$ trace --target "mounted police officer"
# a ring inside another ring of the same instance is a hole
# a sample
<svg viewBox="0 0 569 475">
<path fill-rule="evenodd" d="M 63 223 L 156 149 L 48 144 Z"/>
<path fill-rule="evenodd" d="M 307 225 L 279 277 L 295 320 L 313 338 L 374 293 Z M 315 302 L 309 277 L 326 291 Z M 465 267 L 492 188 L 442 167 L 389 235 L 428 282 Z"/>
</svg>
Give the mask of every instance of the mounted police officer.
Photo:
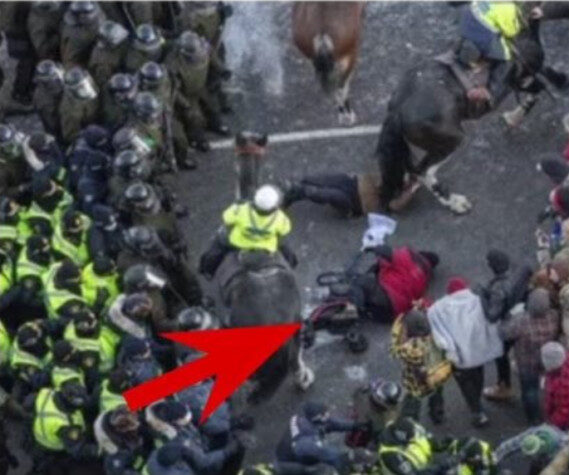
<svg viewBox="0 0 569 475">
<path fill-rule="evenodd" d="M 462 47 L 478 51 L 478 57 L 470 58 L 471 62 L 483 59 L 489 62 L 490 72 L 488 87 L 481 86 L 471 89 L 468 93 L 469 99 L 476 101 L 487 101 L 491 104 L 499 103 L 507 92 L 508 84 L 508 77 L 511 73 L 513 67 L 511 43 L 520 32 L 522 28 L 522 22 L 519 8 L 515 2 L 501 2 L 473 1 L 463 11 L 460 28 L 462 37 L 464 41 Z"/>
<path fill-rule="evenodd" d="M 252 202 L 233 204 L 223 212 L 223 222 L 225 229 L 215 237 L 209 250 L 204 253 L 200 260 L 200 271 L 207 279 L 212 279 L 227 253 L 234 251 L 260 251 L 273 254 L 280 250 L 291 266 L 296 266 L 296 257 L 286 245 L 283 238 L 290 233 L 291 225 L 289 218 L 279 208 L 281 199 L 279 190 L 271 185 L 264 185 L 257 190 Z"/>
</svg>

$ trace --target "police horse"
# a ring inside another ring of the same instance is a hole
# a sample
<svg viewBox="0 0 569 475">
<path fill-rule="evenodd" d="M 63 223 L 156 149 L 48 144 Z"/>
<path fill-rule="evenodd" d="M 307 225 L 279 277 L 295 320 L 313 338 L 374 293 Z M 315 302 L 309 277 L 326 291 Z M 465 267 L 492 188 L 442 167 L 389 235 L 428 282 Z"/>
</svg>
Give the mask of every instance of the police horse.
<svg viewBox="0 0 569 475">
<path fill-rule="evenodd" d="M 293 5 L 292 16 L 292 30 L 294 43 L 303 55 L 312 61 L 318 79 L 325 93 L 333 93 L 337 107 L 339 123 L 343 125 L 353 125 L 356 121 L 356 115 L 351 106 L 349 98 L 350 83 L 358 53 L 363 18 L 364 2 L 298 2 Z"/>
<path fill-rule="evenodd" d="M 463 121 L 479 118 L 493 109 L 468 102 L 466 91 L 469 72 L 463 69 L 450 53 L 436 58 L 432 58 L 412 68 L 405 73 L 389 102 L 387 116 L 383 123 L 376 151 L 382 175 L 381 203 L 388 203 L 399 195 L 415 191 L 422 184 L 446 207 L 459 214 L 465 213 L 471 209 L 471 204 L 465 196 L 451 192 L 439 182 L 436 175 L 437 171 L 460 145 L 464 138 Z M 517 108 L 502 115 L 508 124 L 516 126 L 535 104 L 539 93 L 546 88 L 546 81 L 559 87 L 568 81 L 566 76 L 549 68 L 543 68 L 544 54 L 539 35 L 540 20 L 530 20 L 528 15 L 523 31 L 519 34 L 513 45 L 515 65 L 508 84 L 518 100 Z M 549 18 L 569 17 L 569 13 L 556 11 Z M 544 6 L 544 19 L 548 19 L 548 8 Z"/>
<path fill-rule="evenodd" d="M 263 252 L 231 252 L 226 257 L 217 272 L 217 280 L 223 302 L 229 310 L 228 326 L 233 327 L 301 322 L 301 299 L 299 289 L 293 272 L 280 254 L 270 255 Z M 253 377 L 254 383 L 247 397 L 248 402 L 258 402 L 271 396 L 284 380 L 290 369 L 294 370 L 295 380 L 299 388 L 306 389 L 314 382 L 314 372 L 303 362 L 300 338 L 298 334 L 291 340 L 257 371 Z M 258 184 L 260 172 L 268 137 L 252 133 L 239 133 L 236 138 L 236 166 L 238 178 L 237 200 L 251 199 Z"/>
</svg>

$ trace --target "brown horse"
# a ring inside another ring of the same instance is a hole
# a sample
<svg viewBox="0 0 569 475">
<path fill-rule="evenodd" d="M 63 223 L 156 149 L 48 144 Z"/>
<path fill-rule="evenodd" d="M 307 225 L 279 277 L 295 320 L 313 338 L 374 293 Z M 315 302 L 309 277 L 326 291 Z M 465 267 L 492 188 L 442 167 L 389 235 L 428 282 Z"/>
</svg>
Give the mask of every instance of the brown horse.
<svg viewBox="0 0 569 475">
<path fill-rule="evenodd" d="M 359 45 L 364 6 L 363 2 L 299 2 L 294 4 L 292 15 L 293 41 L 303 55 L 310 59 L 313 63 L 317 77 L 326 93 L 334 92 L 339 115 L 339 122 L 343 125 L 353 125 L 356 120 L 356 116 L 350 105 L 349 96 L 350 81 L 356 61 Z"/>
</svg>

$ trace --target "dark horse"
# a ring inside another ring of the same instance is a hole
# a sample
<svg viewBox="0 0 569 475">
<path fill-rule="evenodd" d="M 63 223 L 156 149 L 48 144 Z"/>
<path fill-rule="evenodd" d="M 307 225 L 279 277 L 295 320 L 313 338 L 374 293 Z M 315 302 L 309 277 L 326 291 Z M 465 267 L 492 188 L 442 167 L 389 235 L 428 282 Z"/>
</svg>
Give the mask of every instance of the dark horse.
<svg viewBox="0 0 569 475">
<path fill-rule="evenodd" d="M 334 93 L 338 111 L 340 124 L 351 125 L 355 123 L 356 116 L 350 105 L 349 96 L 350 82 L 357 57 L 360 39 L 364 2 L 298 2 L 293 5 L 292 18 L 293 41 L 303 55 L 312 60 L 318 78 L 324 91 L 328 93 Z"/>
<path fill-rule="evenodd" d="M 223 302 L 229 309 L 229 326 L 233 327 L 301 322 L 301 298 L 294 274 L 286 262 L 278 253 L 274 255 L 262 252 L 241 252 L 230 252 L 220 267 L 216 277 Z M 296 383 L 305 390 L 311 385 L 314 379 L 314 373 L 305 364 L 302 358 L 299 334 L 267 361 L 267 362 L 254 376 L 255 383 L 248 399 L 256 401 L 269 397 L 280 385 L 291 368 L 295 371 Z M 252 133 L 242 133 L 237 136 L 236 143 L 238 182 L 237 189 L 238 199 L 252 199 L 252 195 L 259 184 L 261 166 L 268 137 Z"/>
<path fill-rule="evenodd" d="M 431 59 L 406 71 L 404 77 L 390 100 L 387 116 L 380 133 L 377 151 L 383 181 L 381 203 L 390 203 L 392 199 L 401 194 L 416 190 L 419 183 L 427 187 L 443 205 L 458 213 L 467 212 L 471 207 L 469 200 L 463 195 L 452 193 L 438 182 L 436 173 L 439 168 L 459 146 L 464 138 L 463 121 L 477 118 L 488 112 L 488 108 L 481 110 L 468 102 L 465 89 L 449 66 L 436 59 Z M 509 84 L 511 90 L 515 91 L 519 106 L 513 111 L 504 114 L 504 119 L 511 125 L 517 124 L 536 102 L 537 96 L 545 87 L 543 80 L 544 75 L 554 84 L 567 79 L 549 68 L 543 69 L 544 55 L 539 36 L 539 21 L 529 21 L 526 27 L 515 40 L 514 47 L 516 62 Z"/>
</svg>

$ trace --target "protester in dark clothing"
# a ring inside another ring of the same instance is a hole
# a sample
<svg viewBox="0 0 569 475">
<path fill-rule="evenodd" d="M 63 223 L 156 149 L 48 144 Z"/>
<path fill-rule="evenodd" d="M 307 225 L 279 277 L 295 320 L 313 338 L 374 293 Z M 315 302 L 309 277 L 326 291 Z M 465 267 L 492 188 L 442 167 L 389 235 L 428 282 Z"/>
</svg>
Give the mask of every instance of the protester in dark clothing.
<svg viewBox="0 0 569 475">
<path fill-rule="evenodd" d="M 492 249 L 486 255 L 487 266 L 491 269 L 493 276 L 487 284 L 474 291 L 480 296 L 485 315 L 489 322 L 496 323 L 504 320 L 513 306 L 520 301 L 529 279 L 529 275 L 519 278 L 517 283 L 513 283 L 510 271 L 510 260 L 507 254 L 499 250 Z M 513 392 L 511 382 L 511 371 L 509 359 L 509 352 L 512 346 L 512 342 L 504 340 L 504 354 L 496 360 L 498 380 L 495 386 L 485 388 L 483 393 L 485 397 L 491 400 L 507 400 L 513 398 Z"/>
<path fill-rule="evenodd" d="M 560 321 L 558 312 L 551 308 L 549 295 L 545 289 L 535 289 L 529 294 L 526 312 L 521 315 L 500 324 L 500 330 L 504 340 L 514 342 L 514 352 L 519 372 L 523 406 L 529 424 L 537 424 L 541 418 L 539 403 L 539 382 L 543 369 L 541 362 L 540 351 L 543 345 L 558 338 L 560 330 Z"/>
</svg>

